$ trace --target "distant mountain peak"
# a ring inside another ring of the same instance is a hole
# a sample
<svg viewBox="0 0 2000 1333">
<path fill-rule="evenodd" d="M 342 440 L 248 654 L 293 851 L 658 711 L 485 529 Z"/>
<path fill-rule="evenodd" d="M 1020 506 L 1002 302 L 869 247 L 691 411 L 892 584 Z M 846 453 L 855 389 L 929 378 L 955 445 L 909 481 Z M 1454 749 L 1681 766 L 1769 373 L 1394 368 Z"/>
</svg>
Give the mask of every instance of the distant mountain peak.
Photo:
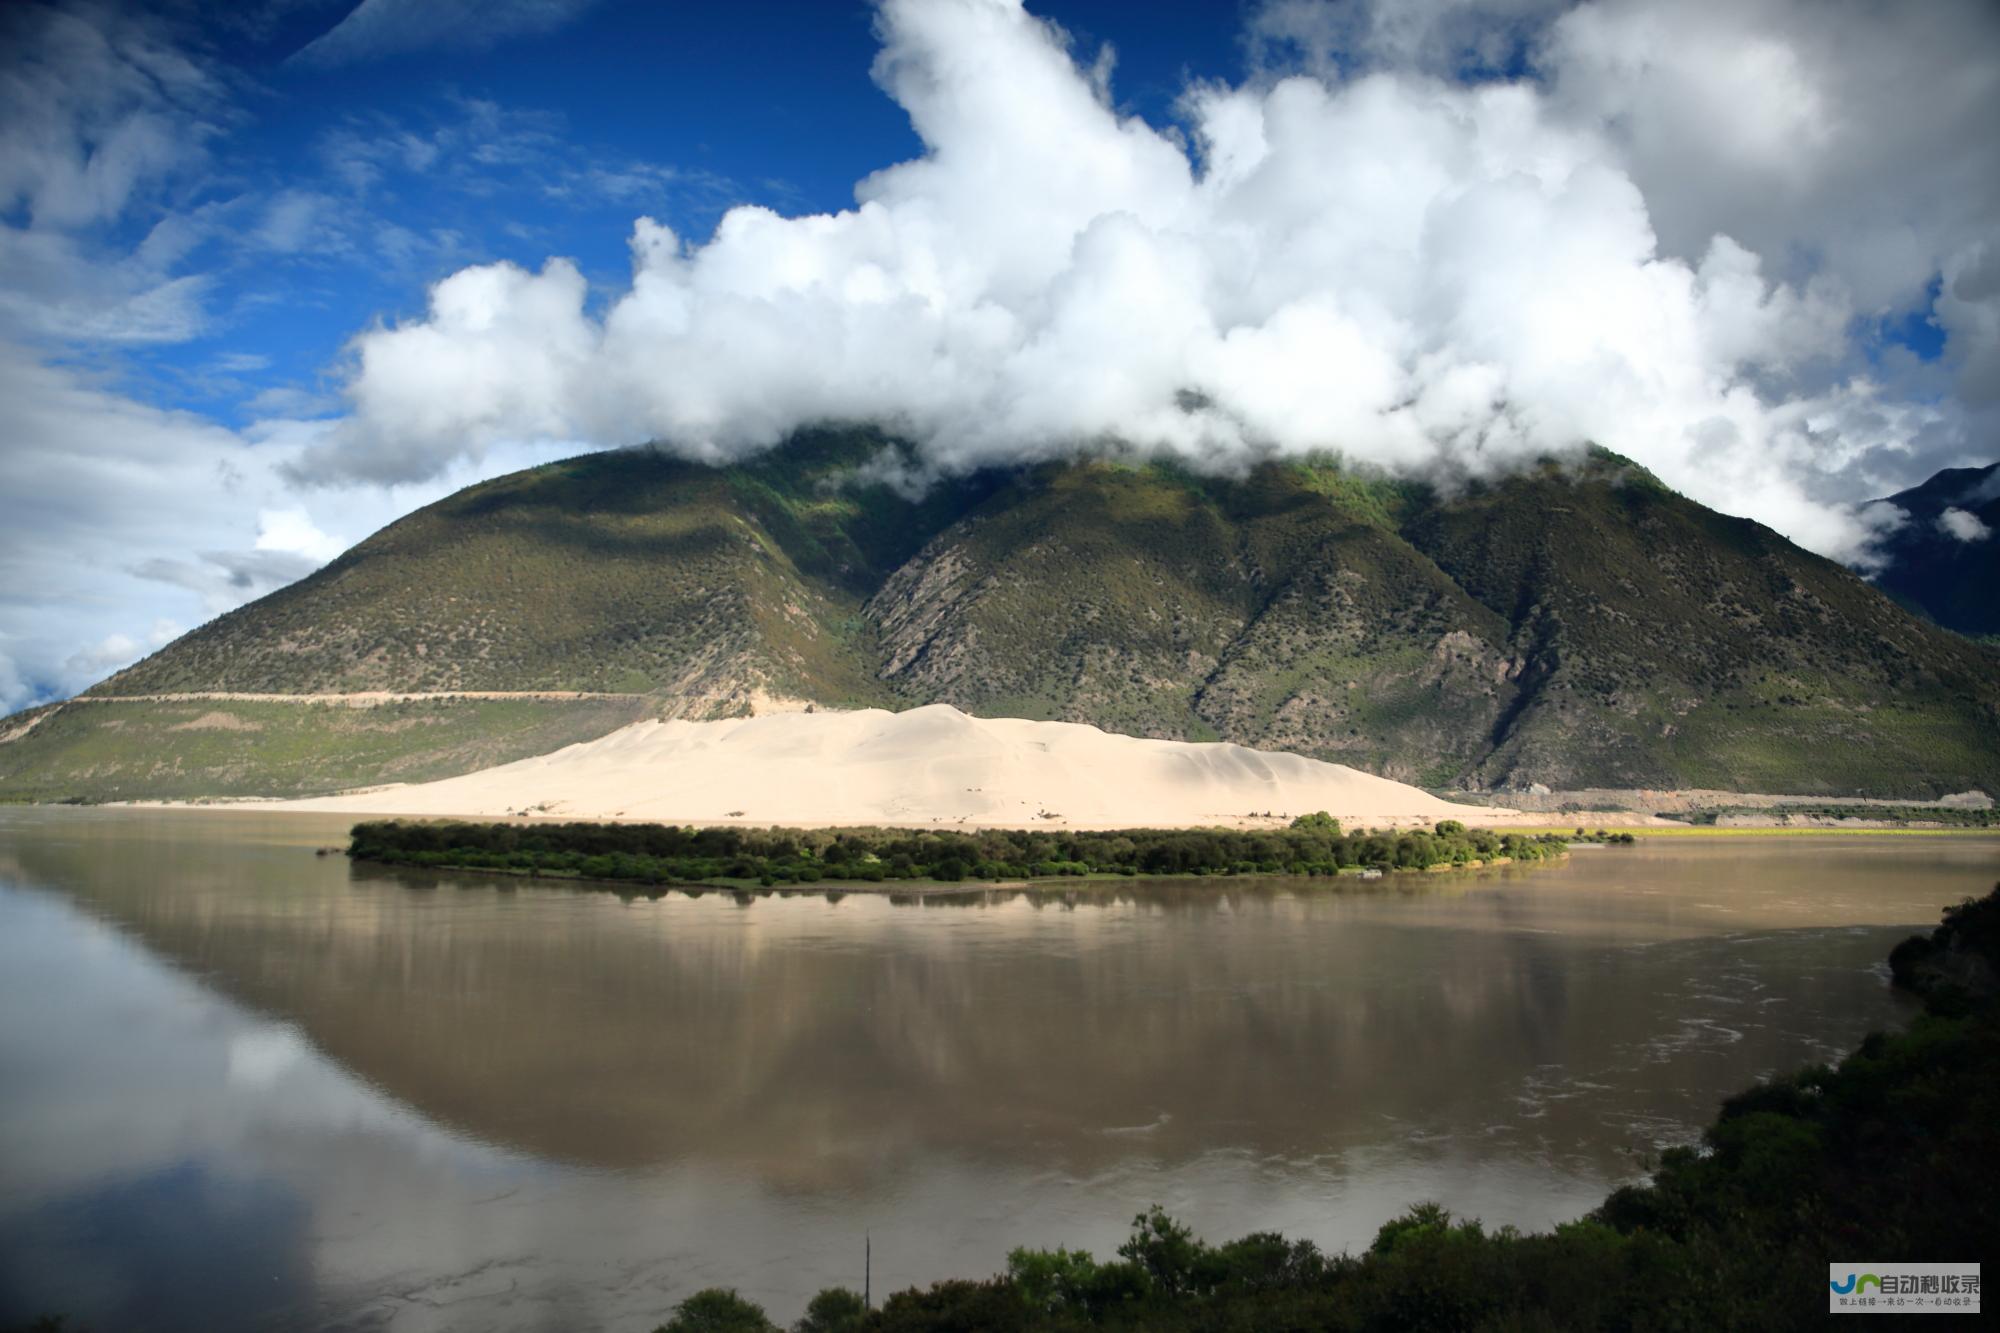
<svg viewBox="0 0 2000 1333">
<path fill-rule="evenodd" d="M 1943 469 L 1920 485 L 1885 498 L 1908 518 L 1879 545 L 1886 566 L 1875 576 L 1875 583 L 1898 601 L 1944 627 L 1972 636 L 2000 636 L 2000 504 L 2000 462 L 1987 466 Z"/>
</svg>

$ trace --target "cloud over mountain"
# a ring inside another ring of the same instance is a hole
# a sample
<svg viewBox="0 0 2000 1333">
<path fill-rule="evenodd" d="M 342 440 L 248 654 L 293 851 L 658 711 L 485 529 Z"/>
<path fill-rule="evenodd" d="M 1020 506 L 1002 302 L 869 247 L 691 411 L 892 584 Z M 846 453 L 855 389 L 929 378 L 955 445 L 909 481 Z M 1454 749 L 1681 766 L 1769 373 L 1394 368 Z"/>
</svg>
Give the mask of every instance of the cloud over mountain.
<svg viewBox="0 0 2000 1333">
<path fill-rule="evenodd" d="M 1256 454 L 1326 449 L 1399 470 L 1488 470 L 1592 440 L 1636 458 L 1700 501 L 1764 520 L 1814 549 L 1852 557 L 1871 535 L 1845 474 L 1964 427 L 1959 402 L 1888 382 L 1936 370 L 1870 362 L 1874 319 L 1921 305 L 1926 282 L 1955 275 L 1941 307 L 1951 363 L 1977 379 L 1992 359 L 1994 302 L 1982 240 L 1994 215 L 1991 137 L 1969 127 L 2000 118 L 1990 10 L 1942 3 L 1915 14 L 1858 6 L 1590 4 L 1558 15 L 1521 6 L 1487 10 L 1485 59 L 1520 59 L 1525 77 L 1456 82 L 1429 72 L 1442 62 L 1467 68 L 1466 7 L 1439 8 L 1456 26 L 1371 28 L 1346 67 L 1310 58 L 1315 18 L 1354 11 L 1285 5 L 1294 68 L 1187 90 L 1182 133 L 1118 113 L 1108 56 L 1081 62 L 1062 32 L 1009 0 L 884 0 L 875 80 L 907 111 L 925 152 L 862 180 L 853 210 L 800 217 L 738 207 L 701 243 L 642 217 L 633 229 L 631 287 L 601 303 L 571 262 L 468 267 L 435 285 L 424 318 L 366 331 L 353 341 L 352 412 L 305 465 L 314 475 L 410 479 L 493 442 L 558 439 L 612 446 L 656 437 L 699 457 L 738 457 L 817 419 L 881 419 L 912 435 L 941 469 L 1119 444 L 1223 467 Z M 1917 77 L 1930 94 L 1922 111 L 1883 121 Z"/>
<path fill-rule="evenodd" d="M 869 43 L 848 6 L 795 7 L 783 32 L 730 12 L 537 0 L 268 0 L 249 6 L 36 0 L 0 8 L 0 542 L 0 712 L 85 685 L 106 644 L 144 646 L 160 619 L 187 625 L 286 581 L 415 503 L 523 463 L 656 437 L 710 459 L 755 451 L 803 421 L 866 416 L 918 438 L 927 458 L 896 475 L 1088 449 L 1166 450 L 1222 471 L 1261 453 L 1326 447 L 1405 471 L 1489 470 L 1590 437 L 1638 458 L 1688 494 L 1849 558 L 1899 512 L 1853 508 L 1946 469 L 1990 462 L 2000 410 L 2000 8 L 1981 0 L 1886 6 L 1871 0 L 1271 0 L 1239 16 L 1078 7 L 1132 40 L 1124 66 L 1005 0 L 890 0 L 879 8 L 876 76 L 919 137 L 865 83 Z M 296 513 L 324 537 L 281 548 L 271 516 Z M 587 68 L 589 90 L 543 75 Z M 308 59 L 283 59 L 330 23 Z M 1932 511 L 1906 525 L 1942 539 Z"/>
</svg>

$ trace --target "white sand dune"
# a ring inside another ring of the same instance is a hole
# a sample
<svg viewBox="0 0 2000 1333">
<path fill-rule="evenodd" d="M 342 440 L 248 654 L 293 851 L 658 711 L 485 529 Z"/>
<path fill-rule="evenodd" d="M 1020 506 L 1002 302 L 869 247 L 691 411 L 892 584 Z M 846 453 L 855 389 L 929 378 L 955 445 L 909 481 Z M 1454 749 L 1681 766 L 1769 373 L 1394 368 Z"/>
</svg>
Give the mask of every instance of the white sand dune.
<svg viewBox="0 0 2000 1333">
<path fill-rule="evenodd" d="M 1250 812 L 1287 816 L 1319 810 L 1378 825 L 1432 821 L 1443 816 L 1486 820 L 1513 813 L 1453 805 L 1412 787 L 1335 764 L 1235 745 L 1138 739 L 1079 724 L 970 717 L 949 706 L 935 705 L 900 713 L 881 711 L 788 713 L 717 722 L 645 722 L 545 755 L 438 782 L 284 803 L 288 809 L 417 815 L 500 816 L 528 810 L 550 816 L 805 825 L 1178 826 L 1245 822 Z"/>
</svg>

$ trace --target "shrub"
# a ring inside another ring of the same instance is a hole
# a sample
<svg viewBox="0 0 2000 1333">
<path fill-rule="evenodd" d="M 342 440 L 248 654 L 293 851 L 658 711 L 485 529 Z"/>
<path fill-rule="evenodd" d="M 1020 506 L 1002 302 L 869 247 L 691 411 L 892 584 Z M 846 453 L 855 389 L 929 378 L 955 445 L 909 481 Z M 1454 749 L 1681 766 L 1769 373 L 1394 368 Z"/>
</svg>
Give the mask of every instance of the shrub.
<svg viewBox="0 0 2000 1333">
<path fill-rule="evenodd" d="M 860 1295 L 843 1287 L 822 1289 L 808 1304 L 804 1315 L 794 1326 L 794 1333 L 847 1333 L 860 1327 L 868 1311 Z"/>
<path fill-rule="evenodd" d="M 670 1320 L 655 1333 L 780 1333 L 760 1306 L 743 1298 L 733 1289 L 710 1288 L 698 1292 L 681 1302 Z"/>
</svg>

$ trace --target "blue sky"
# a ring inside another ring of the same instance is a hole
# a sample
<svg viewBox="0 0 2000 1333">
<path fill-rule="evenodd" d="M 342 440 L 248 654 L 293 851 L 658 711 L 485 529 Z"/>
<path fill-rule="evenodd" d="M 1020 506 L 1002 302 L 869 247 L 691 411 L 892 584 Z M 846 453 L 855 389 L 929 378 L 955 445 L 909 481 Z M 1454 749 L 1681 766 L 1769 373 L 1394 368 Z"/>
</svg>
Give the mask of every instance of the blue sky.
<svg viewBox="0 0 2000 1333">
<path fill-rule="evenodd" d="M 1891 514 L 1864 504 L 1948 466 L 1992 461 L 2000 417 L 2000 9 L 1978 0 L 1890 8 L 1853 0 L 1281 0 L 1169 6 L 1077 0 L 895 0 L 666 5 L 625 0 L 275 0 L 235 5 L 36 0 L 0 10 L 0 711 L 75 691 L 206 619 L 300 576 L 391 519 L 460 485 L 550 456 L 652 440 L 712 460 L 767 448 L 804 421 L 867 416 L 906 433 L 932 471 L 1061 454 L 1110 438 L 1214 468 L 1311 448 L 1398 472 L 1489 472 L 1593 439 L 1630 454 L 1703 503 L 1760 519 L 1817 551 L 1864 564 Z"/>
<path fill-rule="evenodd" d="M 630 221 L 645 212 L 690 236 L 707 235 L 728 207 L 749 202 L 796 214 L 850 207 L 856 180 L 921 150 L 906 116 L 868 77 L 876 46 L 871 5 L 830 0 L 715 6 L 601 0 L 548 29 L 509 37 L 439 36 L 411 49 L 368 50 L 329 61 L 300 56 L 348 17 L 344 3 L 308 4 L 253 30 L 196 16 L 183 31 L 241 81 L 241 91 L 213 146 L 216 170 L 176 202 L 183 211 L 217 210 L 228 217 L 181 261 L 208 278 L 200 333 L 135 355 L 149 397 L 246 426 L 280 393 L 319 396 L 345 341 L 371 321 L 421 314 L 427 285 L 466 265 L 508 260 L 533 268 L 553 253 L 570 257 L 605 291 L 625 281 Z M 1243 73 L 1242 12 L 1231 4 L 1153 7 L 1101 2 L 1039 5 L 1038 12 L 1063 24 L 1086 53 L 1114 44 L 1120 106 L 1162 124 L 1190 78 L 1235 78 Z M 138 245 L 154 219 L 138 209 L 106 228 L 109 249 Z"/>
<path fill-rule="evenodd" d="M 219 169 L 189 202 L 232 210 L 275 244 L 232 258 L 237 229 L 218 232 L 186 261 L 215 275 L 203 335 L 157 349 L 147 358 L 164 395 L 242 423 L 256 411 L 241 395 L 244 385 L 314 393 L 345 340 L 371 320 L 421 312 L 426 285 L 464 265 L 506 259 L 537 266 L 550 253 L 569 255 L 607 284 L 622 280 L 630 219 L 645 211 L 688 231 L 707 232 L 730 204 L 749 202 L 816 211 L 845 205 L 859 176 L 915 147 L 906 122 L 866 78 L 873 47 L 865 6 L 775 5 L 780 41 L 770 41 L 772 15 L 628 3 L 595 5 L 554 30 L 477 46 L 447 39 L 415 49 L 325 63 L 294 58 L 342 18 L 340 5 L 317 7 L 255 37 L 210 26 L 205 34 L 250 82 L 240 125 L 221 136 Z M 271 366 L 218 381 L 207 373 L 219 358 L 268 356 Z M 120 220 L 128 244 L 145 218 Z"/>
</svg>

